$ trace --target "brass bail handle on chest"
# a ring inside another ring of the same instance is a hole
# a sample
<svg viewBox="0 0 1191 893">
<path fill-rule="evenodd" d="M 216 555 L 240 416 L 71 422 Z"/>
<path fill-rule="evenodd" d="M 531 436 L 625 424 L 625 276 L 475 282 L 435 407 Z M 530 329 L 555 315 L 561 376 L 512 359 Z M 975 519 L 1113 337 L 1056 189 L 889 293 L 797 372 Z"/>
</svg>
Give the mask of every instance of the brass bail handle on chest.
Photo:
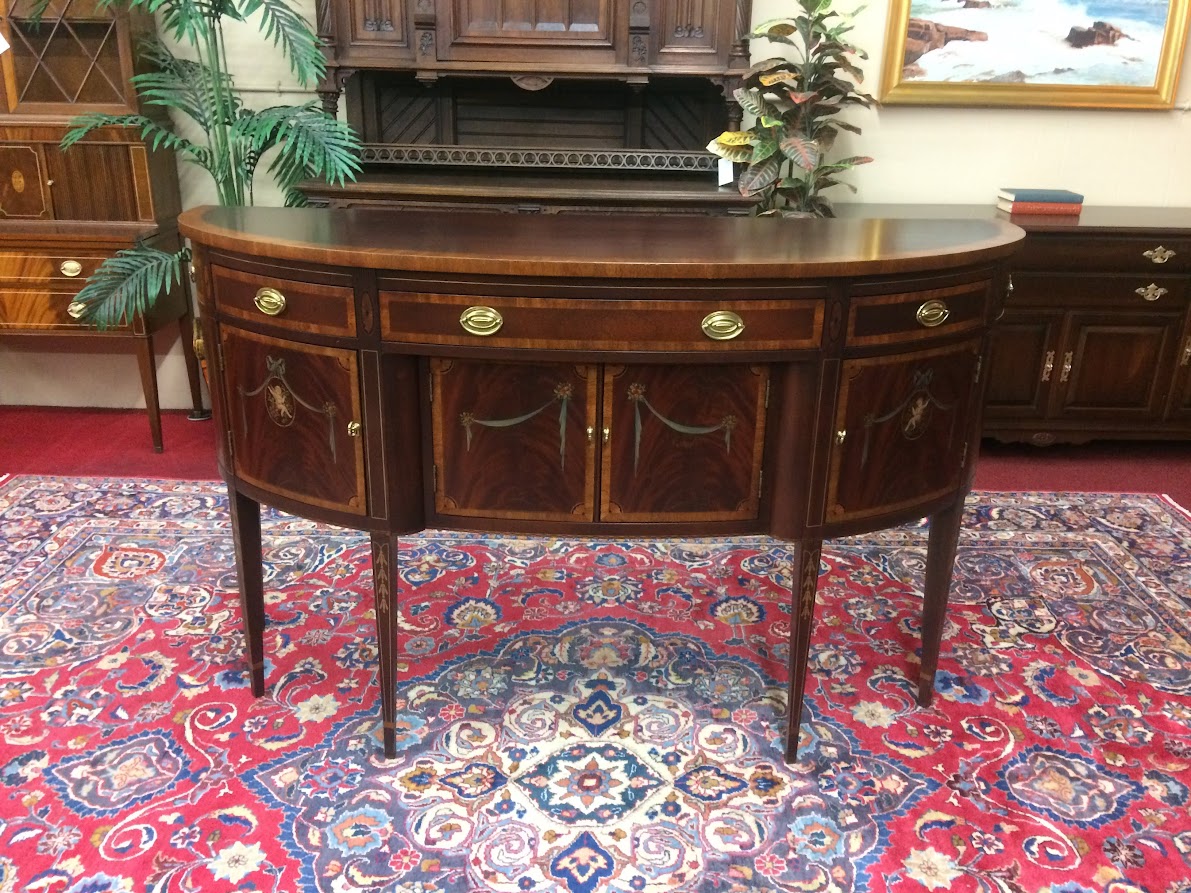
<svg viewBox="0 0 1191 893">
<path fill-rule="evenodd" d="M 737 314 L 731 311 L 718 310 L 707 314 L 701 322 L 701 329 L 706 336 L 712 339 L 721 341 L 734 339 L 742 333 L 745 327 L 743 319 Z"/>
<path fill-rule="evenodd" d="M 258 310 L 269 316 L 279 316 L 286 308 L 287 302 L 285 296 L 274 288 L 264 287 L 257 291 L 254 297 L 254 303 Z"/>
<path fill-rule="evenodd" d="M 489 336 L 494 334 L 503 326 L 503 317 L 495 308 L 479 305 L 466 308 L 459 318 L 461 327 L 468 333 L 479 336 Z"/>
<path fill-rule="evenodd" d="M 916 319 L 923 327 L 934 327 L 942 324 L 949 318 L 950 312 L 944 301 L 933 299 L 925 302 L 919 307 L 916 313 Z"/>
</svg>

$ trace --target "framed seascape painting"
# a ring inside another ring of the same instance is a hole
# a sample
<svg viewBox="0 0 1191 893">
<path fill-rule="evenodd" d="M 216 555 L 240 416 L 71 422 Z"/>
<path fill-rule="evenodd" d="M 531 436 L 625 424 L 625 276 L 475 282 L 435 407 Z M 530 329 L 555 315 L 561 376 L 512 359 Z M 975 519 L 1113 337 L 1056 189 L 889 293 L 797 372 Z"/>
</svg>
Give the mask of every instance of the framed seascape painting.
<svg viewBox="0 0 1191 893">
<path fill-rule="evenodd" d="M 1125 108 L 1170 108 L 1173 104 L 1186 38 L 1190 0 L 891 0 L 883 73 L 881 100 L 884 104 Z"/>
</svg>

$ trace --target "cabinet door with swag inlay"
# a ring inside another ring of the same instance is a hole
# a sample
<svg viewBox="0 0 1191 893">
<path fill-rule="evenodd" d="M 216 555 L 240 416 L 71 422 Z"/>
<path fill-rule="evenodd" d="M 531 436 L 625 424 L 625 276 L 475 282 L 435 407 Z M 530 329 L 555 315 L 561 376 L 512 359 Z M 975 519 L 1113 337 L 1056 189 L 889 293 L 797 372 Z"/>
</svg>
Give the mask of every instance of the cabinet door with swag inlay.
<svg viewBox="0 0 1191 893">
<path fill-rule="evenodd" d="M 606 439 L 602 454 L 601 520 L 630 521 L 748 520 L 757 518 L 769 373 L 768 366 L 726 364 L 697 366 L 661 365 L 608 366 L 604 373 L 602 439 Z"/>
<path fill-rule="evenodd" d="M 548 520 L 592 521 L 594 517 L 594 459 L 598 376 L 596 367 L 583 365 L 483 362 L 434 358 L 430 362 L 432 395 L 431 416 L 434 457 L 435 510 L 439 515 Z"/>
<path fill-rule="evenodd" d="M 981 345 L 977 339 L 955 345 L 890 356 L 848 359 L 842 365 L 827 492 L 827 521 L 839 522 L 895 512 L 944 495 L 959 486 L 966 456 L 962 445 L 969 436 L 973 391 Z"/>
<path fill-rule="evenodd" d="M 265 490 L 307 503 L 359 515 L 366 513 L 363 439 L 360 435 L 361 403 L 356 351 L 302 344 L 224 326 L 220 334 L 224 367 L 226 421 L 231 433 L 236 476 Z"/>
</svg>

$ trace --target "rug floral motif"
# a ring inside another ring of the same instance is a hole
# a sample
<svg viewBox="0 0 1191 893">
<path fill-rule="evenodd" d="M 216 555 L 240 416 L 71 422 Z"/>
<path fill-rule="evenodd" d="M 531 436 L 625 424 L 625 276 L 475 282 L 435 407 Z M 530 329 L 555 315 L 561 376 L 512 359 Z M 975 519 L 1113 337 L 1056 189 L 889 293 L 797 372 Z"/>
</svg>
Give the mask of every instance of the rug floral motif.
<svg viewBox="0 0 1191 893">
<path fill-rule="evenodd" d="M 764 538 L 640 542 L 551 540 L 437 532 L 402 540 L 397 759 L 381 757 L 368 539 L 359 533 L 265 512 L 267 696 L 252 698 L 244 666 L 233 551 L 221 484 L 15 477 L 0 482 L 0 893 L 107 893 L 111 891 L 559 891 L 985 891 L 997 893 L 1191 893 L 1191 518 L 1157 496 L 975 493 L 964 523 L 933 708 L 914 702 L 926 526 L 919 524 L 826 544 L 798 762 L 782 761 L 791 556 L 785 544 Z"/>
</svg>

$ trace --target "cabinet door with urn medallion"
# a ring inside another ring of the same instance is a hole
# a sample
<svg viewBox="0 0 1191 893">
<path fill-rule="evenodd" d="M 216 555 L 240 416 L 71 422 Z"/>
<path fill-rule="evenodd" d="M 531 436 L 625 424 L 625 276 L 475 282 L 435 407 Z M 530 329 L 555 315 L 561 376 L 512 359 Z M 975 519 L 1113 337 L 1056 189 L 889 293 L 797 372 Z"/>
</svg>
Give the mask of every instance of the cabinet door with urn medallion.
<svg viewBox="0 0 1191 893">
<path fill-rule="evenodd" d="M 960 486 L 966 455 L 962 445 L 970 437 L 971 396 L 976 383 L 980 353 L 980 340 L 969 340 L 958 344 L 902 354 L 848 359 L 842 365 L 828 481 L 827 522 L 845 522 L 900 511 L 945 495 Z"/>
<path fill-rule="evenodd" d="M 722 365 L 619 365 L 606 367 L 604 374 L 602 429 L 601 521 L 634 521 L 747 520 L 757 518 L 769 372 L 768 366 L 726 364 Z"/>
<path fill-rule="evenodd" d="M 433 358 L 430 362 L 435 511 L 440 515 L 523 519 L 591 521 L 594 517 L 594 458 L 598 377 L 596 367 L 581 365 L 486 362 Z"/>
<path fill-rule="evenodd" d="M 227 422 L 231 434 L 235 473 L 240 479 L 279 495 L 326 508 L 363 516 L 366 510 L 363 439 L 360 435 L 361 399 L 356 351 L 304 344 L 225 326 L 220 330 Z"/>
</svg>

